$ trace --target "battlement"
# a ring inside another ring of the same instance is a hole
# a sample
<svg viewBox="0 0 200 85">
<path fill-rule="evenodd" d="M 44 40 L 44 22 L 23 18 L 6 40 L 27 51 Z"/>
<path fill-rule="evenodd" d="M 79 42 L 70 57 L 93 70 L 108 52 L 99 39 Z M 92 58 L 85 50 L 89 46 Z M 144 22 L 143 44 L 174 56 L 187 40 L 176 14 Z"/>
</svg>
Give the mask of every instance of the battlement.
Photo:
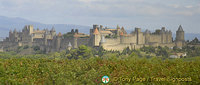
<svg viewBox="0 0 200 85">
<path fill-rule="evenodd" d="M 184 32 L 181 25 L 178 29 L 177 32 L 176 41 L 172 42 L 172 32 L 164 27 L 160 28 L 162 29 L 155 30 L 155 32 L 150 32 L 152 31 L 147 30 L 144 32 L 142 32 L 141 28 L 137 28 L 137 26 L 129 35 L 126 31 L 124 27 L 120 27 L 119 25 L 114 29 L 106 28 L 108 27 L 103 27 L 103 25 L 93 25 L 93 27 L 90 31 L 90 35 L 85 34 L 83 33 L 79 33 L 79 29 L 72 29 L 71 32 L 66 33 L 68 34 L 60 34 L 62 33 L 57 34 L 55 29 L 53 26 L 51 30 L 47 29 L 39 30 L 41 29 L 36 29 L 31 25 L 26 25 L 22 30 L 22 31 L 10 30 L 9 35 L 2 43 L 3 47 L 5 47 L 5 50 L 10 50 L 15 48 L 15 47 L 28 45 L 31 46 L 39 46 L 40 48 L 49 52 L 59 51 L 67 49 L 72 49 L 76 48 L 80 45 L 87 45 L 92 47 L 96 47 L 103 46 L 105 49 L 110 50 L 122 50 L 126 47 L 134 48 L 138 48 L 144 46 L 167 46 L 169 47 L 176 46 L 180 47 L 184 45 Z"/>
</svg>

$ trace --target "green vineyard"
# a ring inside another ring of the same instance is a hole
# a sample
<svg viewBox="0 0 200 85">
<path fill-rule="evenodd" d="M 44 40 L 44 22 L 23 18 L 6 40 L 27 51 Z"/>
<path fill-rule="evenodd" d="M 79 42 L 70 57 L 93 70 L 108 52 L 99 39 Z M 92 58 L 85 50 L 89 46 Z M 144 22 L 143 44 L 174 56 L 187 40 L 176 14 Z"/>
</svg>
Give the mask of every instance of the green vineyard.
<svg viewBox="0 0 200 85">
<path fill-rule="evenodd" d="M 160 85 L 167 84 L 181 84 L 190 85 L 188 84 L 196 85 L 200 84 L 200 60 L 199 58 L 193 61 L 175 60 L 161 60 L 154 58 L 150 59 L 146 59 L 130 58 L 121 60 L 117 59 L 107 59 L 95 58 L 91 58 L 84 60 L 79 59 L 77 60 L 59 59 L 61 60 L 55 59 L 30 59 L 26 58 L 18 59 L 0 59 L 0 84 L 5 85 L 19 85 L 19 84 L 23 85 L 25 84 L 29 85 L 31 84 L 42 85 L 46 84 L 50 85 L 54 84 L 59 85 L 67 85 L 74 84 L 72 85 L 90 84 L 88 85 L 102 84 L 101 79 L 102 76 L 107 75 L 111 78 L 109 84 L 119 85 L 120 84 L 125 84 L 129 85 L 136 84 L 142 85 L 141 84 L 147 85 L 145 84 L 162 84 Z M 152 78 L 150 77 L 159 78 L 168 78 L 166 77 L 175 78 L 190 78 L 192 79 L 187 81 L 175 79 L 172 81 L 155 81 L 157 80 L 149 81 L 129 81 L 123 80 L 119 78 L 134 78 L 132 77 L 145 78 Z M 114 78 L 118 78 L 118 80 L 114 80 Z"/>
<path fill-rule="evenodd" d="M 165 58 L 155 57 L 143 57 L 145 56 L 143 52 L 139 51 L 130 52 L 126 51 L 125 54 L 118 52 L 107 52 L 103 50 L 102 51 L 94 52 L 89 48 L 83 46 L 78 48 L 71 51 L 66 51 L 47 54 L 23 55 L 19 55 L 13 52 L 5 53 L 0 53 L 0 84 L 3 85 L 104 85 L 101 79 L 104 75 L 109 76 L 110 80 L 108 85 L 178 85 L 176 84 L 183 85 L 200 85 L 200 57 L 192 57 L 176 59 Z M 102 56 L 97 56 L 93 54 L 101 55 Z"/>
</svg>

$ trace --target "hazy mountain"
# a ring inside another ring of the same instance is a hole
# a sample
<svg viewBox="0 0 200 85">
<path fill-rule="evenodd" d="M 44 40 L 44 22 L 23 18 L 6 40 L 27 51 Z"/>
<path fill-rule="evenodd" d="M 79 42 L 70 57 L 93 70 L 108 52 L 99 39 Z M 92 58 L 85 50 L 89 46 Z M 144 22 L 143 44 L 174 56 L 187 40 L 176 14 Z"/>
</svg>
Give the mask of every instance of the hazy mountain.
<svg viewBox="0 0 200 85">
<path fill-rule="evenodd" d="M 51 29 L 53 27 L 55 28 L 57 32 L 65 33 L 71 31 L 71 29 L 79 29 L 79 32 L 85 33 L 89 34 L 89 30 L 92 26 L 91 27 L 89 26 L 76 25 L 70 24 L 44 24 L 37 22 L 35 22 L 21 18 L 12 18 L 8 17 L 0 16 L 0 37 L 6 38 L 4 37 L 8 36 L 8 34 L 10 29 L 13 30 L 16 28 L 18 31 L 22 30 L 25 25 L 33 25 L 35 29 L 36 28 L 42 29 L 46 28 Z M 185 34 L 185 39 L 188 40 L 192 40 L 196 37 L 198 37 L 200 40 L 200 34 L 188 33 Z M 128 33 L 129 33 L 134 30 L 126 29 Z M 174 40 L 176 35 L 175 36 L 174 32 L 173 34 Z"/>
<path fill-rule="evenodd" d="M 35 27 L 33 28 L 46 29 L 46 28 L 51 29 L 53 27 L 55 28 L 57 32 L 65 33 L 71 31 L 71 29 L 79 29 L 79 32 L 88 33 L 89 33 L 89 31 L 90 27 L 88 26 L 75 25 L 71 24 L 44 24 L 37 22 L 30 21 L 22 18 L 13 18 L 2 16 L 0 16 L 0 37 L 4 37 L 8 36 L 9 30 L 14 30 L 15 28 L 19 31 L 21 31 L 25 25 L 32 25 Z"/>
<path fill-rule="evenodd" d="M 192 33 L 185 33 L 185 38 L 186 40 L 190 40 L 190 41 L 194 39 L 196 36 L 200 41 L 200 34 Z M 175 33 L 174 36 L 175 38 Z"/>
</svg>

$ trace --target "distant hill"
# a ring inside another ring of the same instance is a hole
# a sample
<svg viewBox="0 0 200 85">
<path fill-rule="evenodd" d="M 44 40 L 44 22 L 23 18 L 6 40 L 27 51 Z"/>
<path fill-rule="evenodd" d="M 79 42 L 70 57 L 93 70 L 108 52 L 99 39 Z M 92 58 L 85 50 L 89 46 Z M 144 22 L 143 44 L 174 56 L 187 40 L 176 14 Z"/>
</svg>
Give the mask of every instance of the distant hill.
<svg viewBox="0 0 200 85">
<path fill-rule="evenodd" d="M 55 28 L 57 32 L 65 33 L 71 31 L 71 29 L 79 29 L 79 32 L 88 33 L 89 33 L 89 29 L 92 27 L 79 25 L 67 24 L 44 24 L 37 22 L 30 21 L 22 18 L 13 18 L 2 16 L 0 16 L 0 37 L 4 37 L 8 36 L 10 28 L 12 30 L 16 29 L 15 28 L 19 31 L 21 31 L 25 25 L 33 25 L 35 29 L 36 28 L 42 29 L 46 28 L 51 29 L 53 27 Z"/>
<path fill-rule="evenodd" d="M 13 18 L 2 16 L 0 16 L 0 37 L 6 38 L 4 37 L 8 36 L 9 32 L 10 29 L 14 30 L 15 28 L 19 31 L 20 30 L 22 30 L 25 25 L 33 25 L 35 29 L 36 28 L 42 29 L 46 28 L 51 29 L 53 27 L 55 28 L 57 32 L 65 33 L 71 31 L 71 29 L 79 29 L 79 32 L 85 33 L 89 34 L 89 29 L 93 27 L 91 26 L 92 27 L 88 26 L 77 25 L 69 24 L 44 24 L 37 22 L 35 22 L 21 18 Z M 198 37 L 200 40 L 200 34 L 186 33 L 185 35 L 185 39 L 188 40 L 192 40 L 196 37 Z M 134 30 L 126 29 L 128 33 L 129 33 Z M 175 34 L 173 34 L 174 40 L 175 38 Z"/>
<path fill-rule="evenodd" d="M 199 40 L 200 38 L 200 34 L 192 33 L 185 33 L 185 38 L 186 40 L 190 40 L 190 41 L 194 39 L 196 36 Z"/>
</svg>

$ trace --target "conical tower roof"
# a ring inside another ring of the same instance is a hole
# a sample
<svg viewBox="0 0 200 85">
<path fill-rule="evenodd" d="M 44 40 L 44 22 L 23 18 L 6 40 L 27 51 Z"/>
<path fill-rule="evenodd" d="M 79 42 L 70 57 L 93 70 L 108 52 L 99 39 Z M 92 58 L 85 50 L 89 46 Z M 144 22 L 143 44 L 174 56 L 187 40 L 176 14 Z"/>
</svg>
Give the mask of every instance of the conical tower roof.
<svg viewBox="0 0 200 85">
<path fill-rule="evenodd" d="M 55 27 L 53 26 L 51 30 L 51 31 L 55 31 Z"/>
<path fill-rule="evenodd" d="M 125 34 L 122 32 L 119 34 L 122 36 Z"/>
<path fill-rule="evenodd" d="M 124 30 L 125 30 L 123 26 L 121 29 Z"/>
<path fill-rule="evenodd" d="M 15 27 L 14 32 L 18 32 L 17 31 Z"/>
<path fill-rule="evenodd" d="M 183 29 L 181 25 L 180 25 L 178 29 L 178 31 L 183 31 Z"/>
<path fill-rule="evenodd" d="M 99 34 L 99 32 L 97 28 L 95 29 L 93 34 Z"/>
</svg>

